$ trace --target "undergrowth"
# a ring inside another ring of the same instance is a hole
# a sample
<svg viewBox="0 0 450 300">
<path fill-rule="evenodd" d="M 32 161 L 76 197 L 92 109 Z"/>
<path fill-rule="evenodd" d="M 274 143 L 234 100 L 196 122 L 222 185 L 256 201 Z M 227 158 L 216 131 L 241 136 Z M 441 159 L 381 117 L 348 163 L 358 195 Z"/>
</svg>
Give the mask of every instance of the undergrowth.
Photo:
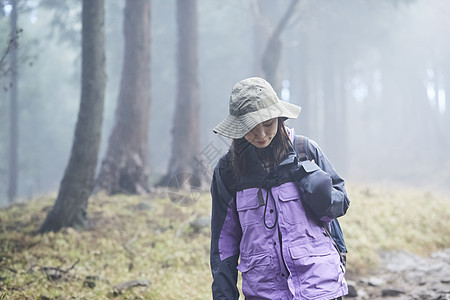
<svg viewBox="0 0 450 300">
<path fill-rule="evenodd" d="M 210 196 L 205 192 L 193 206 L 185 207 L 173 204 L 164 194 L 144 197 L 120 195 L 111 197 L 100 194 L 90 198 L 88 211 L 89 221 L 85 230 L 78 231 L 68 228 L 56 233 L 36 234 L 55 198 L 40 198 L 27 203 L 0 209 L 0 299 L 211 299 L 210 285 L 212 280 L 209 265 L 210 226 L 200 226 L 210 218 Z M 450 247 L 450 199 L 418 191 L 402 191 L 384 190 L 366 187 L 351 187 L 348 192 L 352 201 L 347 215 L 340 220 L 349 250 L 348 259 L 348 270 L 353 273 L 364 273 L 377 266 L 379 251 L 402 250 L 424 255 L 436 250 Z M 117 284 L 134 280 L 145 280 L 149 285 L 135 287 L 122 292 L 114 288 Z"/>
<path fill-rule="evenodd" d="M 438 250 L 450 247 L 450 197 L 412 189 L 389 189 L 366 187 L 349 187 L 348 192 L 351 201 L 350 208 L 345 216 L 340 219 L 349 253 L 347 269 L 353 273 L 362 273 L 379 266 L 379 251 L 407 251 L 424 256 Z"/>
</svg>

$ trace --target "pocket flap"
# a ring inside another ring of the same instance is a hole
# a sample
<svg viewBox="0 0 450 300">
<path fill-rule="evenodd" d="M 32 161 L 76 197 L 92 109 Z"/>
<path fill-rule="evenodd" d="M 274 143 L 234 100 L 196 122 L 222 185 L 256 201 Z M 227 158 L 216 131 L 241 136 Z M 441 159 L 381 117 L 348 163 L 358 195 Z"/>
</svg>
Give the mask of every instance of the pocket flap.
<svg viewBox="0 0 450 300">
<path fill-rule="evenodd" d="M 289 248 L 290 254 L 293 260 L 294 259 L 299 259 L 303 257 L 310 256 L 321 256 L 328 255 L 332 252 L 326 240 L 321 240 L 317 241 L 311 240 L 307 240 L 304 244 L 300 245 L 294 245 Z"/>
<path fill-rule="evenodd" d="M 299 200 L 300 198 L 300 194 L 298 188 L 294 183 L 290 182 L 289 183 L 283 184 L 279 189 L 279 199 L 282 201 L 287 202 L 285 201 Z"/>
<path fill-rule="evenodd" d="M 294 246 L 289 249 L 292 259 L 298 259 L 303 257 L 308 256 L 309 252 L 308 248 L 303 246 Z"/>
<path fill-rule="evenodd" d="M 270 263 L 270 258 L 268 253 L 260 253 L 262 254 L 258 254 L 249 256 L 241 256 L 239 265 L 237 267 L 238 270 L 242 272 L 242 273 L 247 272 L 257 266 L 262 266 L 269 265 Z"/>
<path fill-rule="evenodd" d="M 255 209 L 259 207 L 260 205 L 258 199 L 258 194 L 257 196 L 258 189 L 256 188 L 251 188 L 241 191 L 237 192 L 236 196 L 237 198 L 236 204 L 237 208 L 237 211 L 243 211 L 251 209 Z"/>
</svg>

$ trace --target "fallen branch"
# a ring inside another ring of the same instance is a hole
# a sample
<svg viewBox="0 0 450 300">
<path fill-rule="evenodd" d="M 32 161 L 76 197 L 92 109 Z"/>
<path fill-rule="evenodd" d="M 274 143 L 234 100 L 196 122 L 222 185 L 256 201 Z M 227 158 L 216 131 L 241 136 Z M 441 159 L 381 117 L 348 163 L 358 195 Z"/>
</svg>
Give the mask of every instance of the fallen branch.
<svg viewBox="0 0 450 300">
<path fill-rule="evenodd" d="M 48 266 L 40 267 L 40 271 L 46 274 L 48 280 L 57 280 L 61 278 L 65 275 L 71 270 L 78 264 L 80 260 L 78 258 L 73 265 L 69 268 L 67 269 L 63 269 L 59 267 L 52 267 Z"/>
<path fill-rule="evenodd" d="M 146 280 L 133 280 L 131 281 L 120 283 L 113 287 L 113 290 L 114 296 L 117 296 L 121 294 L 125 291 L 135 287 L 142 286 L 150 286 L 150 281 Z"/>
<path fill-rule="evenodd" d="M 17 270 L 14 269 L 6 266 L 5 269 L 9 270 L 10 272 L 17 273 Z"/>
</svg>

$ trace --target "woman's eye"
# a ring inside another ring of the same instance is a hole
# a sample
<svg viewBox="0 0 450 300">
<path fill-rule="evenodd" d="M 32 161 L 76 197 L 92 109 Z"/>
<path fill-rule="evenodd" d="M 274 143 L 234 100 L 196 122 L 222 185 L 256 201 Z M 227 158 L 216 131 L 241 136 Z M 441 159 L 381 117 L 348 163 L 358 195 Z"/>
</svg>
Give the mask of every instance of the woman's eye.
<svg viewBox="0 0 450 300">
<path fill-rule="evenodd" d="M 264 126 L 267 127 L 271 126 L 273 123 L 273 121 L 269 123 L 265 123 Z"/>
</svg>

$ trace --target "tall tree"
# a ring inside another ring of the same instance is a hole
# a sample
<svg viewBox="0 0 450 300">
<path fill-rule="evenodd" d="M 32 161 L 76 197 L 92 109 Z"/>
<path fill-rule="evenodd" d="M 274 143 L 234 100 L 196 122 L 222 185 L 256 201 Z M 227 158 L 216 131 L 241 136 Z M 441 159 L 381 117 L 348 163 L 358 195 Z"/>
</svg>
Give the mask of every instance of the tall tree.
<svg viewBox="0 0 450 300">
<path fill-rule="evenodd" d="M 332 5 L 324 12 L 327 16 L 322 23 L 322 38 L 319 43 L 320 47 L 319 55 L 320 59 L 320 68 L 322 93 L 323 97 L 322 101 L 323 105 L 323 123 L 324 129 L 322 133 L 324 150 L 328 150 L 330 159 L 334 162 L 334 164 L 341 172 L 345 172 L 346 162 L 346 145 L 347 137 L 345 101 L 345 82 L 343 66 L 346 62 L 344 60 L 342 48 L 335 40 L 334 35 L 337 30 L 338 24 L 332 11 L 334 7 Z M 329 47 L 330 43 L 334 44 L 333 51 L 329 51 Z"/>
<path fill-rule="evenodd" d="M 79 112 L 70 159 L 61 183 L 56 203 L 48 215 L 40 230 L 42 232 L 57 231 L 64 227 L 84 227 L 87 215 L 86 211 L 88 202 L 94 183 L 101 133 L 105 85 L 105 60 L 104 37 L 104 0 L 83 0 L 82 9 L 82 64 L 81 97 Z"/>
<path fill-rule="evenodd" d="M 282 47 L 281 34 L 292 17 L 299 2 L 299 0 L 292 0 L 276 27 L 272 33 L 268 41 L 264 52 L 262 58 L 262 67 L 264 74 L 266 78 L 274 87 L 275 91 L 279 92 L 281 88 L 281 84 L 277 72 L 278 68 L 281 57 Z"/>
<path fill-rule="evenodd" d="M 313 137 L 314 124 L 313 126 L 314 119 L 312 107 L 314 106 L 314 100 L 311 95 L 311 84 L 312 78 L 311 74 L 313 71 L 311 67 L 312 63 L 311 63 L 308 51 L 309 39 L 308 35 L 301 26 L 297 26 L 292 29 L 293 40 L 297 42 L 297 45 L 290 47 L 288 57 L 289 61 L 288 70 L 290 77 L 290 84 L 291 102 L 298 104 L 302 107 L 302 113 L 300 118 L 290 121 L 305 135 Z"/>
<path fill-rule="evenodd" d="M 264 73 L 262 69 L 261 59 L 268 39 L 271 33 L 272 29 L 272 18 L 269 18 L 273 15 L 276 15 L 277 10 L 273 9 L 279 4 L 269 0 L 251 0 L 250 2 L 252 10 L 253 20 L 252 24 L 253 30 L 252 61 L 252 71 L 255 76 L 264 76 Z"/>
<path fill-rule="evenodd" d="M 148 128 L 150 113 L 150 36 L 150 19 L 151 15 L 150 0 L 127 0 L 124 11 L 124 21 L 123 25 L 125 44 L 121 84 L 116 111 L 115 124 L 109 139 L 109 143 L 106 155 L 103 160 L 97 182 L 97 190 L 103 190 L 110 194 L 124 193 L 133 194 L 146 193 L 149 189 L 147 179 Z"/>
<path fill-rule="evenodd" d="M 19 132 L 18 125 L 18 95 L 17 82 L 18 84 L 17 76 L 18 72 L 17 65 L 17 35 L 18 31 L 17 26 L 17 0 L 12 0 L 11 3 L 12 9 L 10 15 L 10 41 L 13 43 L 10 51 L 10 74 L 11 78 L 10 101 L 10 116 L 9 139 L 9 174 L 8 197 L 9 204 L 13 202 L 16 196 L 17 192 L 18 166 L 18 136 Z"/>
<path fill-rule="evenodd" d="M 177 0 L 177 29 L 178 35 L 177 58 L 177 89 L 176 108 L 173 121 L 172 136 L 172 152 L 169 164 L 168 174 L 163 178 L 162 182 L 166 184 L 177 183 L 189 183 L 192 185 L 199 185 L 198 179 L 201 179 L 201 175 L 193 162 L 199 148 L 199 114 L 200 108 L 198 78 L 198 47 L 197 4 L 197 0 Z M 170 181 L 176 176 L 177 181 Z"/>
</svg>

